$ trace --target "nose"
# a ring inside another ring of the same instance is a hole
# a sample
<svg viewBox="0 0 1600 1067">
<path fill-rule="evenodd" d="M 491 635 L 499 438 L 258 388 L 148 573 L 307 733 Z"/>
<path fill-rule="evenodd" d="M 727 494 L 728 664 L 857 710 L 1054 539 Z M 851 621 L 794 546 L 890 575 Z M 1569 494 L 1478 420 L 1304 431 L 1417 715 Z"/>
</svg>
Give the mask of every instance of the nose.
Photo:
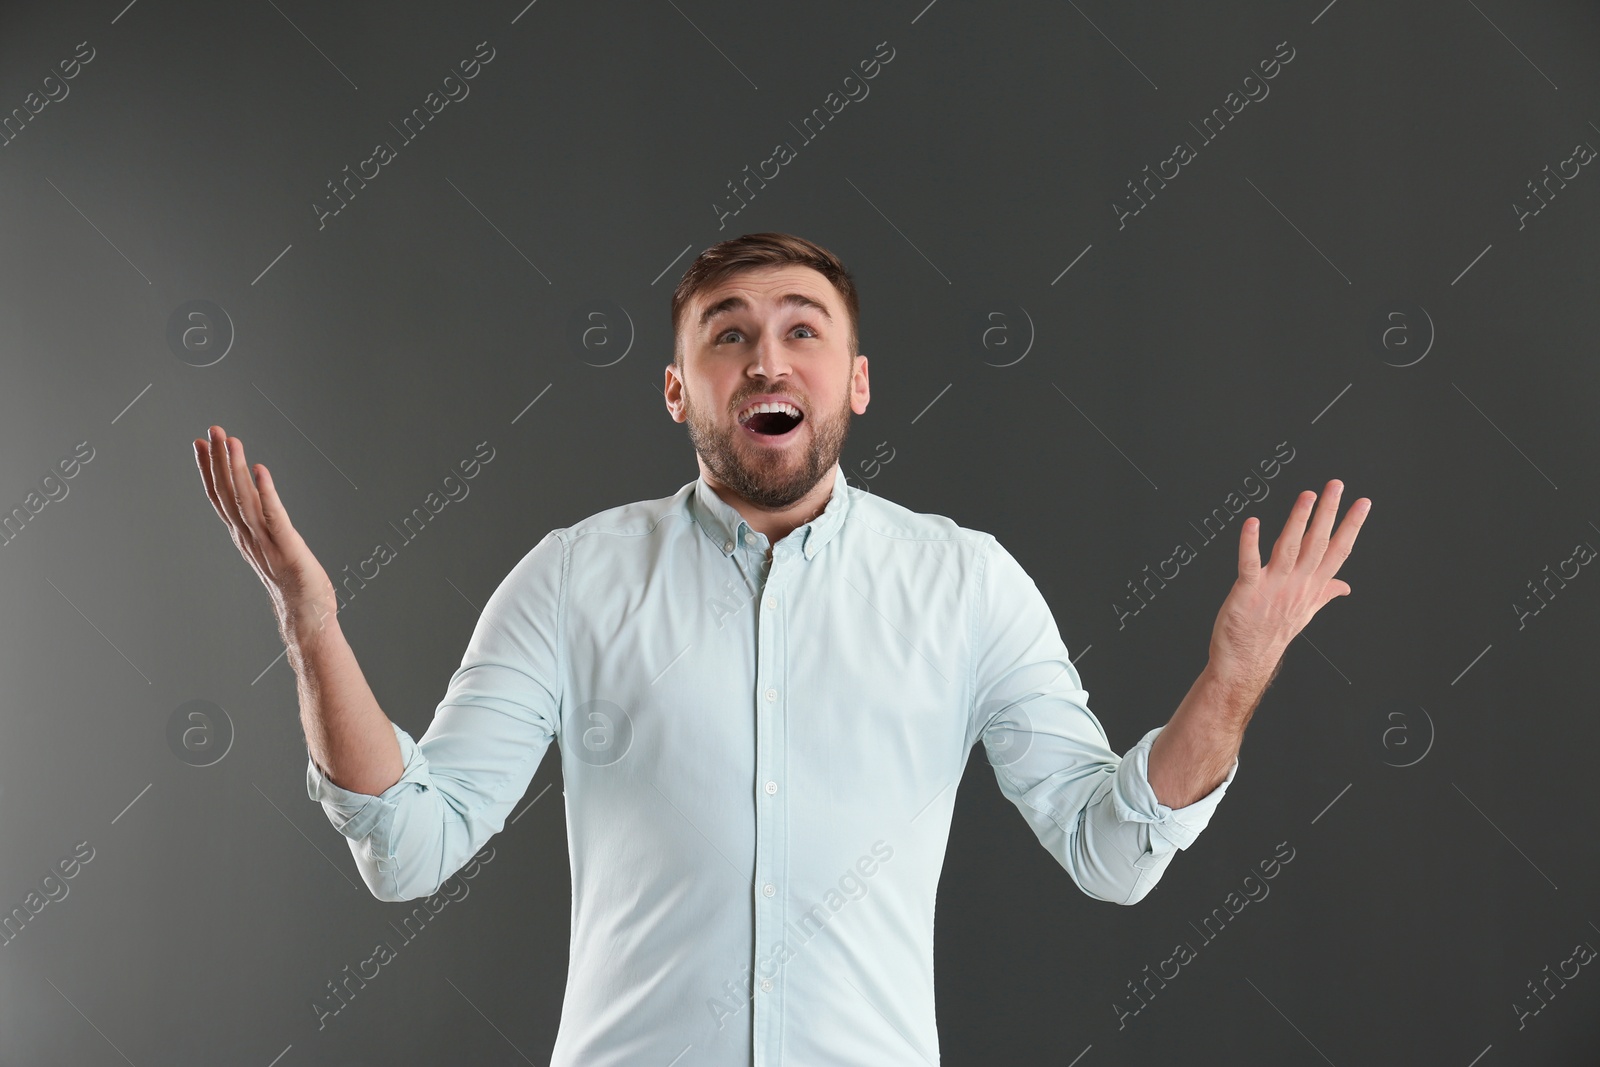
<svg viewBox="0 0 1600 1067">
<path fill-rule="evenodd" d="M 780 339 L 767 331 L 754 348 L 752 363 L 747 373 L 755 377 L 778 378 L 790 373 L 791 365 Z"/>
</svg>

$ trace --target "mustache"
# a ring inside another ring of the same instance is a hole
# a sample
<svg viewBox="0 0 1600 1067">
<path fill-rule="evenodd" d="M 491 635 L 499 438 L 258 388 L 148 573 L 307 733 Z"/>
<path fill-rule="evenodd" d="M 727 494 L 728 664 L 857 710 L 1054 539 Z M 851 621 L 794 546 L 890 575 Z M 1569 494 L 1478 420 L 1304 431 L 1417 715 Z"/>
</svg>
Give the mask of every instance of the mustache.
<svg viewBox="0 0 1600 1067">
<path fill-rule="evenodd" d="M 734 400 L 731 404 L 730 411 L 735 414 L 750 400 L 764 392 L 772 392 L 770 390 L 752 392 Z M 791 393 L 787 395 L 795 396 L 795 403 L 804 411 L 811 409 L 807 399 Z"/>
</svg>

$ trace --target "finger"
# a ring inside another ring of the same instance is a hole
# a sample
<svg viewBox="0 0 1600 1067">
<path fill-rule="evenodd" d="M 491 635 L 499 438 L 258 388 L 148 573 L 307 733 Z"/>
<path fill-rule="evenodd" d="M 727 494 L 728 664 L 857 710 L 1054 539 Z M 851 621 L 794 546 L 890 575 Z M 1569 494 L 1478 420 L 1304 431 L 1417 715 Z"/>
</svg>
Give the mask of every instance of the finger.
<svg viewBox="0 0 1600 1067">
<path fill-rule="evenodd" d="M 1371 507 L 1371 499 L 1363 497 L 1353 503 L 1330 542 L 1329 547 L 1314 575 L 1316 579 L 1325 582 L 1333 578 L 1350 554 L 1356 539 Z"/>
<path fill-rule="evenodd" d="M 296 550 L 291 546 L 299 540 L 299 535 L 292 527 L 265 466 L 257 463 L 253 469 L 256 484 L 259 495 L 264 540 L 277 547 L 277 553 L 267 557 L 272 569 L 267 572 L 273 583 L 281 583 L 286 572 L 281 565 Z"/>
<path fill-rule="evenodd" d="M 200 446 L 197 461 L 201 468 L 203 480 L 206 486 L 208 497 L 219 517 L 237 544 L 239 540 L 239 533 L 227 502 L 231 496 L 231 492 L 226 481 L 219 483 L 216 462 L 216 443 L 208 435 L 208 439 Z"/>
<path fill-rule="evenodd" d="M 1350 594 L 1352 590 L 1348 583 L 1338 580 L 1334 580 L 1329 582 L 1323 591 L 1321 602 L 1316 606 L 1315 611 L 1319 611 L 1333 600 Z"/>
<path fill-rule="evenodd" d="M 264 465 L 257 464 L 255 468 L 260 496 L 264 528 L 275 541 L 280 539 L 287 533 L 294 532 L 286 511 L 277 493 L 269 471 Z"/>
<path fill-rule="evenodd" d="M 242 536 L 244 529 L 243 521 L 238 511 L 232 484 L 232 475 L 227 458 L 226 434 L 222 427 L 214 425 L 209 428 L 210 445 L 209 450 L 209 467 L 218 500 L 225 519 L 236 537 Z"/>
<path fill-rule="evenodd" d="M 1298 564 L 1315 572 L 1326 552 L 1343 485 L 1341 481 L 1334 479 L 1327 483 L 1320 503 L 1311 521 L 1308 531 L 1309 539 L 1302 544 Z"/>
<path fill-rule="evenodd" d="M 195 438 L 194 444 L 196 460 L 208 498 L 221 520 L 227 525 L 227 514 L 217 494 L 210 468 L 209 441 Z"/>
<path fill-rule="evenodd" d="M 1261 566 L 1259 554 L 1259 520 L 1252 516 L 1245 521 L 1241 530 L 1238 566 L 1240 579 L 1253 585 L 1259 577 Z"/>
<path fill-rule="evenodd" d="M 1281 532 L 1274 544 L 1269 566 L 1292 569 L 1300 551 L 1300 546 L 1306 523 L 1316 498 L 1315 492 L 1303 491 L 1296 500 Z"/>
<path fill-rule="evenodd" d="M 235 437 L 228 440 L 228 455 L 235 493 L 235 501 L 253 536 L 260 536 L 262 529 L 261 505 L 245 457 L 242 440 Z"/>
</svg>

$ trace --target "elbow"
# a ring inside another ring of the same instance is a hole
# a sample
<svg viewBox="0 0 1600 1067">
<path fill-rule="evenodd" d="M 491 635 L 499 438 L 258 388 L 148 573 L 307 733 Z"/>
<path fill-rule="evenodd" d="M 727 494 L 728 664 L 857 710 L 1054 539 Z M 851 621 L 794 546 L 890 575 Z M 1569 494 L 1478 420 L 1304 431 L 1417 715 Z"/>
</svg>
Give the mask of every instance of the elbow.
<svg viewBox="0 0 1600 1067">
<path fill-rule="evenodd" d="M 391 903 L 402 903 L 434 896 L 439 892 L 441 880 L 418 877 L 415 867 L 408 871 L 395 871 L 396 860 L 389 860 L 386 868 L 378 877 L 368 881 L 368 887 L 377 899 Z"/>
<path fill-rule="evenodd" d="M 428 886 L 415 879 L 405 882 L 385 877 L 378 880 L 367 880 L 368 888 L 374 898 L 387 903 L 402 903 L 436 895 L 438 886 Z"/>
<path fill-rule="evenodd" d="M 1126 906 L 1138 903 L 1152 892 L 1176 854 L 1176 850 L 1152 828 L 1142 824 L 1118 822 L 1111 804 L 1103 803 L 1092 811 L 1086 811 L 1080 820 L 1078 831 L 1071 835 L 1068 855 L 1074 862 L 1071 868 L 1084 892 L 1097 899 Z"/>
<path fill-rule="evenodd" d="M 364 883 L 374 899 L 385 902 L 399 902 L 410 898 L 405 893 L 404 887 L 399 884 L 392 871 L 393 859 L 386 863 L 358 860 L 358 869 Z"/>
<path fill-rule="evenodd" d="M 1081 891 L 1092 899 L 1125 906 L 1139 903 L 1153 890 L 1156 879 L 1135 868 L 1130 868 L 1129 872 L 1119 879 L 1110 877 L 1092 880 L 1080 878 L 1076 880 Z"/>
<path fill-rule="evenodd" d="M 1131 906 L 1144 900 L 1155 887 L 1158 878 L 1148 876 L 1147 872 L 1140 872 L 1132 887 L 1122 899 L 1117 902 L 1125 906 Z"/>
<path fill-rule="evenodd" d="M 361 878 L 374 899 L 389 903 L 400 903 L 433 895 L 438 889 L 438 881 L 418 876 L 422 869 L 414 862 L 403 865 L 399 856 L 384 856 L 372 851 L 370 839 L 364 846 L 352 849 Z"/>
<path fill-rule="evenodd" d="M 1153 890 L 1167 866 L 1166 862 L 1153 862 L 1148 851 L 1133 861 L 1119 854 L 1114 862 L 1087 849 L 1081 848 L 1067 856 L 1077 862 L 1063 864 L 1084 893 L 1094 899 L 1126 906 L 1140 902 Z"/>
</svg>

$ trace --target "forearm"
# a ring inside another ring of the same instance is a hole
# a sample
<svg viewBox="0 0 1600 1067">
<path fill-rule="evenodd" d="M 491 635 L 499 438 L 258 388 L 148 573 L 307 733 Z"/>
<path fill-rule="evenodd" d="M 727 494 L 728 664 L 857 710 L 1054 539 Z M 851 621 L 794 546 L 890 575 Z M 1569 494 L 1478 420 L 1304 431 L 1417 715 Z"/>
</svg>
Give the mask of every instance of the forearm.
<svg viewBox="0 0 1600 1067">
<path fill-rule="evenodd" d="M 404 771 L 400 750 L 389 719 L 381 710 L 333 613 L 308 611 L 288 613 L 280 629 L 287 645 L 289 661 L 295 672 L 302 723 L 311 757 L 331 784 L 359 793 L 377 796 L 400 779 Z"/>
<path fill-rule="evenodd" d="M 1269 672 L 1227 668 L 1211 663 L 1201 672 L 1170 720 L 1152 744 L 1148 760 L 1148 780 L 1159 801 L 1171 808 L 1186 806 L 1207 795 L 1224 780 L 1238 754 L 1247 723 L 1282 662 L 1281 656 Z"/>
</svg>

